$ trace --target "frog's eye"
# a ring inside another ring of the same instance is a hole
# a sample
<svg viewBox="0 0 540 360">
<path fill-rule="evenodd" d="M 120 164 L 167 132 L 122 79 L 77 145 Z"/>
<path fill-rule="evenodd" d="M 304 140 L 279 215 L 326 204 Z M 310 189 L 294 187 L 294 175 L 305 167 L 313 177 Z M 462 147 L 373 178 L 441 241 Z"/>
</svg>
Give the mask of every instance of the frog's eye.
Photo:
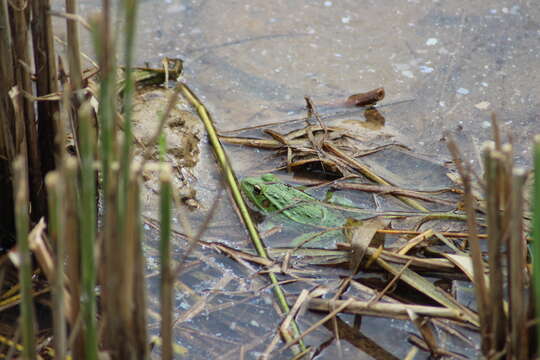
<svg viewBox="0 0 540 360">
<path fill-rule="evenodd" d="M 261 193 L 261 188 L 257 185 L 255 185 L 253 189 L 253 191 L 255 194 L 256 195 L 260 195 Z"/>
</svg>

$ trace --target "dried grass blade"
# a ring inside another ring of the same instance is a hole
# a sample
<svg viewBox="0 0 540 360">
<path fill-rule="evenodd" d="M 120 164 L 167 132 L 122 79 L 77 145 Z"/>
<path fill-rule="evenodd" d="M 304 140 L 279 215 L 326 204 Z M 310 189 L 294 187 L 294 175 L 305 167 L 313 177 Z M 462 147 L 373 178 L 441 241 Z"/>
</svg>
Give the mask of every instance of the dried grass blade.
<svg viewBox="0 0 540 360">
<path fill-rule="evenodd" d="M 461 319 L 468 321 L 475 325 L 478 325 L 478 319 L 465 309 L 453 299 L 441 293 L 442 291 L 427 280 L 410 269 L 405 269 L 401 275 L 400 279 L 445 307 L 458 313 Z M 387 271 L 395 275 L 399 274 L 401 269 L 400 268 L 385 261 L 379 257 L 376 257 L 375 261 L 380 266 Z M 370 248 L 368 251 L 369 255 L 373 257 L 375 254 L 375 250 Z"/>
<path fill-rule="evenodd" d="M 429 229 L 424 232 L 407 241 L 407 243 L 398 250 L 397 253 L 401 255 L 405 255 L 412 249 L 416 246 L 430 238 L 433 234 L 434 233 L 432 229 Z"/>
<path fill-rule="evenodd" d="M 349 165 L 365 176 L 369 179 L 379 184 L 388 186 L 392 186 L 392 184 L 386 180 L 376 174 L 368 167 L 362 164 L 339 149 L 329 142 L 325 142 L 324 145 L 328 150 L 343 160 Z M 398 195 L 396 197 L 406 204 L 416 209 L 425 212 L 430 211 L 416 201 L 412 199 Z"/>
<path fill-rule="evenodd" d="M 367 249 L 377 234 L 377 230 L 383 228 L 387 227 L 390 221 L 387 219 L 376 217 L 376 218 L 366 220 L 359 222 L 359 224 L 354 224 L 355 221 L 348 221 L 346 225 L 346 233 L 350 233 L 350 242 L 351 246 L 350 261 L 350 269 L 352 270 L 352 274 L 356 274 L 358 271 Z"/>
<path fill-rule="evenodd" d="M 324 317 L 320 320 L 311 326 L 305 331 L 303 332 L 291 342 L 288 342 L 282 350 L 287 349 L 296 344 L 302 339 L 309 334 L 315 330 L 327 321 L 331 319 L 346 308 L 348 306 L 354 302 L 354 298 L 350 298 L 347 300 L 345 300 L 340 303 L 337 301 L 332 301 L 330 306 L 332 306 L 333 308 L 329 308 L 326 310 L 330 312 Z M 309 302 L 310 305 L 313 300 L 319 300 L 317 299 L 313 299 Z M 337 307 L 333 307 L 333 305 L 337 305 Z"/>
<path fill-rule="evenodd" d="M 467 214 L 467 223 L 469 234 L 469 242 L 471 249 L 471 257 L 473 261 L 474 271 L 474 287 L 476 296 L 480 326 L 482 333 L 483 340 L 488 341 L 489 325 L 488 314 L 487 312 L 489 308 L 488 289 L 484 278 L 485 268 L 483 259 L 477 234 L 476 210 L 474 208 L 474 196 L 472 191 L 471 176 L 471 172 L 469 167 L 465 167 L 462 162 L 459 151 L 455 142 L 451 140 L 448 143 L 449 150 L 452 155 L 454 162 L 462 180 L 464 191 L 464 204 Z"/>
<path fill-rule="evenodd" d="M 437 341 L 432 327 L 428 318 L 422 317 L 410 310 L 407 310 L 410 319 L 414 324 L 422 336 L 425 343 L 429 349 L 432 355 L 436 356 L 439 351 L 439 346 L 437 345 Z"/>
<path fill-rule="evenodd" d="M 408 311 L 412 311 L 418 314 L 434 317 L 446 318 L 460 321 L 464 321 L 461 312 L 449 308 L 432 306 L 414 305 L 410 305 L 398 303 L 384 303 L 380 302 L 371 304 L 367 301 L 356 301 L 351 298 L 346 300 L 311 299 L 308 306 L 310 310 L 323 311 L 333 311 L 335 309 L 340 309 L 340 312 L 344 312 L 352 314 L 359 314 L 371 316 L 377 316 L 394 318 L 399 319 L 409 319 L 408 315 Z"/>
</svg>

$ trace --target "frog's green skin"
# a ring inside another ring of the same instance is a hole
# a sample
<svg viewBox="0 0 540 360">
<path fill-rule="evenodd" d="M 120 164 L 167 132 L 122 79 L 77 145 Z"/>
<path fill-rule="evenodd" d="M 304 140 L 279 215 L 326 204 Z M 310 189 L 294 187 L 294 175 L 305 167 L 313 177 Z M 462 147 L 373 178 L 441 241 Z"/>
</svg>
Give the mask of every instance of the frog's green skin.
<svg viewBox="0 0 540 360">
<path fill-rule="evenodd" d="M 246 178 L 241 181 L 241 189 L 251 202 L 261 211 L 268 214 L 278 212 L 294 222 L 315 227 L 320 231 L 342 227 L 346 223 L 346 218 L 336 211 L 325 206 L 324 203 L 305 193 L 291 186 L 284 183 L 273 174 L 266 174 L 259 177 L 250 177 Z M 332 231 L 326 234 L 335 238 L 337 231 Z M 319 240 L 323 240 L 319 236 Z"/>
</svg>

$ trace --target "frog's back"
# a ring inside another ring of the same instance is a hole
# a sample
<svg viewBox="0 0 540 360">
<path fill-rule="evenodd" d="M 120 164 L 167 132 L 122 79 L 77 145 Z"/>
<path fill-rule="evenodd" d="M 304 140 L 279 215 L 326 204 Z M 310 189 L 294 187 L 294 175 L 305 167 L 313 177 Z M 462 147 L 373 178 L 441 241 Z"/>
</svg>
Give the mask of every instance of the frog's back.
<svg viewBox="0 0 540 360">
<path fill-rule="evenodd" d="M 333 209 L 329 209 L 317 199 L 305 193 L 286 184 L 278 183 L 265 190 L 265 194 L 270 201 L 286 216 L 290 219 L 296 222 L 307 225 L 330 227 L 334 227 L 342 225 L 344 221 L 339 214 L 334 213 Z"/>
</svg>

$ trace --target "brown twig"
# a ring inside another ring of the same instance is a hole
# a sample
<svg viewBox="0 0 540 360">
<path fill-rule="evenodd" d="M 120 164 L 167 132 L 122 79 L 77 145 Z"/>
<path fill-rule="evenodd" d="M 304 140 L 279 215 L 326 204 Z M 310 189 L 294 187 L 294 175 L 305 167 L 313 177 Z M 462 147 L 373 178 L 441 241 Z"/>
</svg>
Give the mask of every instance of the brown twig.
<svg viewBox="0 0 540 360">
<path fill-rule="evenodd" d="M 369 91 L 365 93 L 360 93 L 352 95 L 345 101 L 345 106 L 351 106 L 362 107 L 368 105 L 373 105 L 385 98 L 385 89 L 381 87 L 376 89 Z"/>
</svg>

